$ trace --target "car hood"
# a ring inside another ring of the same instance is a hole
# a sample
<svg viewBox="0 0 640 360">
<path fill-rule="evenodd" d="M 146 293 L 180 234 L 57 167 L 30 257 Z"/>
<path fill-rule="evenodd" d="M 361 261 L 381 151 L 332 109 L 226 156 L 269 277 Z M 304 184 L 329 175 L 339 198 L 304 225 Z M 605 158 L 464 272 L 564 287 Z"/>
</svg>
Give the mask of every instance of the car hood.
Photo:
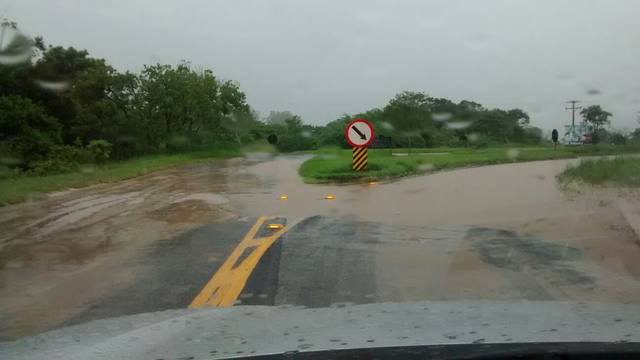
<svg viewBox="0 0 640 360">
<path fill-rule="evenodd" d="M 93 321 L 85 324 L 65 328 L 11 342 L 0 343 L 0 359 L 96 359 L 223 358 L 324 350 L 423 345 L 568 342 L 640 342 L 640 306 L 616 304 L 581 304 L 561 302 L 538 302 L 448 301 L 441 302 L 384 303 L 355 305 L 340 304 L 327 308 L 303 308 L 287 306 L 237 306 L 239 307 L 174 310 Z"/>
</svg>

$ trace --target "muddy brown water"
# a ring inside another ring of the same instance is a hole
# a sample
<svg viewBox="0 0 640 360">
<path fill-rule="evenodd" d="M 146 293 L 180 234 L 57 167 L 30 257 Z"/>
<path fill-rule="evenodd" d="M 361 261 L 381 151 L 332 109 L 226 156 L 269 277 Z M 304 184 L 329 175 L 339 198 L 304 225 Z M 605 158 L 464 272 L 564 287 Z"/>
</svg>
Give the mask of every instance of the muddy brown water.
<svg viewBox="0 0 640 360">
<path fill-rule="evenodd" d="M 162 240 L 170 239 L 205 225 L 266 215 L 285 217 L 289 226 L 317 215 L 377 229 L 365 241 L 348 243 L 349 249 L 366 252 L 370 266 L 363 267 L 370 272 L 375 301 L 486 299 L 566 300 L 629 303 L 640 303 L 640 246 L 629 217 L 625 217 L 618 205 L 623 200 L 625 211 L 640 209 L 640 203 L 634 194 L 594 190 L 562 191 L 554 177 L 574 160 L 546 161 L 470 168 L 373 184 L 337 185 L 309 185 L 302 182 L 296 171 L 307 156 L 280 156 L 275 158 L 253 157 L 206 162 L 160 171 L 134 179 L 34 197 L 32 201 L 0 208 L 0 338 L 10 339 L 54 328 L 109 294 L 141 281 L 127 264 L 131 258 Z M 325 200 L 327 194 L 336 196 L 334 200 Z M 286 193 L 288 200 L 279 200 Z"/>
</svg>

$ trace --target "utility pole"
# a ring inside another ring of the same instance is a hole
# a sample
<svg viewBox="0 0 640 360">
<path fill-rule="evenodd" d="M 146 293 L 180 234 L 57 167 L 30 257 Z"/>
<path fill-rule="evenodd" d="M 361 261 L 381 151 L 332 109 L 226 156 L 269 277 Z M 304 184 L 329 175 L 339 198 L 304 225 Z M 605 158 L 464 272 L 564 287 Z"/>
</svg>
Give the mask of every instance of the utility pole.
<svg viewBox="0 0 640 360">
<path fill-rule="evenodd" d="M 6 20 L 2 20 L 2 23 L 0 24 L 1 28 L 0 33 L 0 52 L 3 48 L 5 34 L 5 31 L 8 26 L 8 22 Z"/>
<path fill-rule="evenodd" d="M 576 104 L 581 102 L 576 100 L 566 101 L 571 104 L 571 107 L 566 107 L 565 110 L 572 110 L 572 130 L 575 126 L 575 110 L 581 109 L 582 107 L 580 106 L 576 107 Z"/>
</svg>

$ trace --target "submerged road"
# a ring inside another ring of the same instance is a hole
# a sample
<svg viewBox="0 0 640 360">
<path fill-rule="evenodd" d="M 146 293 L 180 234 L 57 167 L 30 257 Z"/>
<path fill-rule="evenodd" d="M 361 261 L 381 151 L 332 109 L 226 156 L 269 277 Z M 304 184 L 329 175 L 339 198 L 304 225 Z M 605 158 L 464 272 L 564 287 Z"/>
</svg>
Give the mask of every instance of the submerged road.
<svg viewBox="0 0 640 360">
<path fill-rule="evenodd" d="M 321 307 L 358 303 L 434 300 L 564 300 L 576 302 L 640 303 L 640 242 L 620 209 L 618 195 L 604 191 L 562 192 L 554 178 L 571 160 L 546 161 L 471 168 L 409 178 L 387 183 L 348 185 L 310 185 L 302 183 L 296 169 L 307 156 L 281 156 L 274 158 L 257 155 L 246 158 L 208 162 L 162 171 L 126 181 L 34 197 L 29 203 L 0 207 L 0 340 L 9 340 L 91 320 L 147 312 L 190 307 L 260 305 Z"/>
</svg>

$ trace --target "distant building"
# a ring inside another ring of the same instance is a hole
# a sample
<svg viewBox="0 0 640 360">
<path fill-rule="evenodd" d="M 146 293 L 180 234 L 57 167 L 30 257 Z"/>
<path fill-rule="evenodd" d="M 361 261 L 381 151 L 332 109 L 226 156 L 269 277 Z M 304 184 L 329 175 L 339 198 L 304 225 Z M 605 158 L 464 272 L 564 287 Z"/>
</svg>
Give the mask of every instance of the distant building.
<svg viewBox="0 0 640 360">
<path fill-rule="evenodd" d="M 565 132 L 562 138 L 562 143 L 569 145 L 577 145 L 589 143 L 590 144 L 593 132 L 593 126 L 585 122 L 582 122 L 574 126 L 570 125 L 565 125 Z"/>
</svg>

